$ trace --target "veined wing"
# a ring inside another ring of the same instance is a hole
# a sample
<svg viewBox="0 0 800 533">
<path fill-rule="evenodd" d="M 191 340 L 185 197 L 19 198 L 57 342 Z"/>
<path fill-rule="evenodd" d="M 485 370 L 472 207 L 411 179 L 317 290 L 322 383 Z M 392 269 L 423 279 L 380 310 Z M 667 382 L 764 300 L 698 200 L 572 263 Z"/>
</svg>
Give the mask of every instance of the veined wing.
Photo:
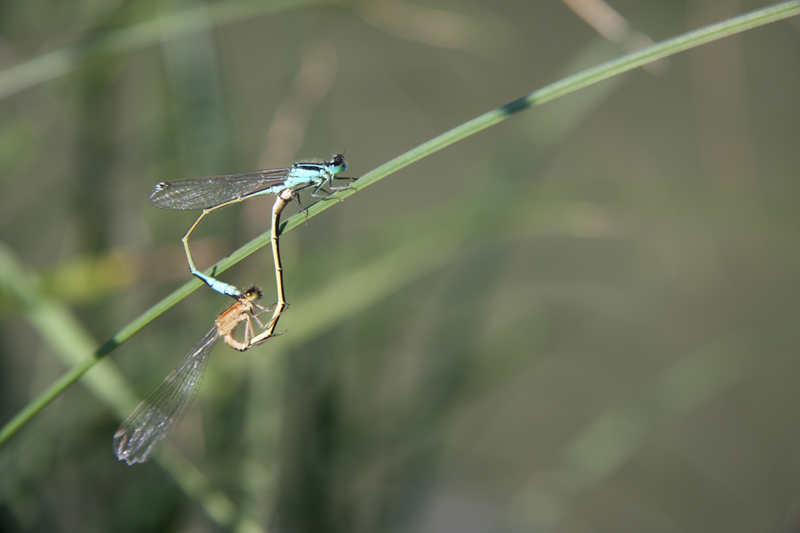
<svg viewBox="0 0 800 533">
<path fill-rule="evenodd" d="M 207 209 L 240 198 L 282 183 L 291 169 L 287 168 L 262 170 L 240 174 L 186 179 L 162 182 L 154 186 L 150 193 L 149 198 L 150 203 L 159 208 L 178 210 Z"/>
<path fill-rule="evenodd" d="M 125 421 L 114 435 L 113 448 L 119 460 L 124 460 L 129 464 L 145 462 L 156 451 L 163 441 L 169 438 L 185 414 L 192 402 L 200 385 L 207 363 L 208 355 L 220 337 L 215 326 L 202 338 L 196 344 L 174 370 L 155 388 L 148 395 Z"/>
</svg>

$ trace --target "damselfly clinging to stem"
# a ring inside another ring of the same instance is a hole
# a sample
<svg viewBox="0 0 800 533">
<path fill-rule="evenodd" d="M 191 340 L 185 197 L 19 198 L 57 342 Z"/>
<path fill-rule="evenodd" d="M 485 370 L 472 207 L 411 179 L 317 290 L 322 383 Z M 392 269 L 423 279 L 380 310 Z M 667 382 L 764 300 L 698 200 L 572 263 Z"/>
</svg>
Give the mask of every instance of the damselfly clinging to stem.
<svg viewBox="0 0 800 533">
<path fill-rule="evenodd" d="M 136 408 L 115 433 L 113 441 L 114 451 L 119 460 L 124 460 L 129 464 L 145 462 L 173 432 L 190 406 L 200 386 L 210 352 L 220 338 L 227 344 L 237 350 L 242 351 L 262 343 L 275 335 L 256 335 L 252 321 L 255 320 L 262 329 L 274 328 L 273 320 L 265 326 L 258 318 L 259 313 L 269 310 L 258 304 L 262 294 L 256 286 L 243 291 L 236 301 L 216 318 L 214 327 L 200 339 L 176 367 Z M 233 332 L 241 322 L 245 322 L 245 332 L 243 342 L 233 338 Z"/>
<path fill-rule="evenodd" d="M 253 197 L 270 194 L 279 195 L 284 191 L 290 191 L 290 195 L 303 210 L 295 193 L 313 186 L 312 197 L 326 198 L 333 194 L 322 188 L 327 183 L 332 190 L 348 189 L 349 185 L 333 186 L 333 179 L 353 181 L 354 178 L 337 177 L 338 173 L 347 170 L 346 162 L 343 154 L 337 154 L 329 161 L 298 162 L 287 168 L 261 170 L 242 174 L 185 179 L 158 183 L 152 190 L 148 200 L 157 207 L 166 209 L 183 210 L 203 209 L 202 213 L 182 239 L 191 273 L 220 293 L 236 297 L 240 296 L 236 287 L 220 281 L 197 270 L 192 257 L 188 241 L 193 232 L 205 216 L 216 210 Z M 273 240 L 275 236 L 273 227 Z"/>
</svg>

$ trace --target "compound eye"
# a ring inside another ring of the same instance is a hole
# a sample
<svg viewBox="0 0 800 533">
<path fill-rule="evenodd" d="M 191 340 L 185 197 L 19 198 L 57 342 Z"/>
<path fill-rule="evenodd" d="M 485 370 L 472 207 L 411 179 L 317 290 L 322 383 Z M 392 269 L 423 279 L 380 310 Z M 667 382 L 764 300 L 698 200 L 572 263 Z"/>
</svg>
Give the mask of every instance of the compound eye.
<svg viewBox="0 0 800 533">
<path fill-rule="evenodd" d="M 345 159 L 343 154 L 336 154 L 333 159 L 333 162 L 334 166 L 339 166 L 343 167 L 344 170 L 346 167 Z"/>
<path fill-rule="evenodd" d="M 262 298 L 262 294 L 261 290 L 257 287 L 253 286 L 245 291 L 244 295 L 247 300 L 252 301 L 257 301 Z"/>
</svg>

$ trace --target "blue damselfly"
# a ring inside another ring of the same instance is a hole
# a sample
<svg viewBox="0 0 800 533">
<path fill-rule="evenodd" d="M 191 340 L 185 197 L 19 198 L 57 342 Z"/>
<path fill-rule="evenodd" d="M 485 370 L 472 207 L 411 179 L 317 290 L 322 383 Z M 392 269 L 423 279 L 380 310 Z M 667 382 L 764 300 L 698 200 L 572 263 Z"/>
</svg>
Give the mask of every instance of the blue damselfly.
<svg viewBox="0 0 800 533">
<path fill-rule="evenodd" d="M 333 190 L 349 189 L 349 185 L 333 186 L 333 179 L 353 181 L 353 178 L 337 177 L 338 173 L 347 170 L 346 162 L 343 154 L 337 154 L 329 161 L 320 161 L 298 162 L 287 168 L 262 170 L 240 174 L 186 179 L 158 183 L 152 190 L 148 200 L 157 207 L 166 209 L 183 210 L 203 209 L 202 213 L 182 239 L 191 273 L 220 293 L 236 297 L 241 296 L 237 288 L 198 271 L 193 260 L 188 242 L 190 237 L 203 218 L 209 213 L 235 203 L 258 196 L 267 195 L 279 195 L 284 191 L 290 191 L 290 195 L 302 209 L 297 196 L 298 191 L 313 187 L 312 197 L 327 198 L 332 194 L 322 187 L 327 184 Z M 277 238 L 273 227 L 273 239 Z"/>
</svg>

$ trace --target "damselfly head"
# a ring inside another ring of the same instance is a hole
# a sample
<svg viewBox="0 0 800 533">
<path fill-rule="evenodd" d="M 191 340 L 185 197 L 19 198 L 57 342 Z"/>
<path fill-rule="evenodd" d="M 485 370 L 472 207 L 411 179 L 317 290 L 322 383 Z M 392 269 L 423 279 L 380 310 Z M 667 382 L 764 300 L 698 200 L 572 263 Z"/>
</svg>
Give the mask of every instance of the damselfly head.
<svg viewBox="0 0 800 533">
<path fill-rule="evenodd" d="M 333 173 L 337 173 L 341 171 L 346 171 L 347 167 L 344 154 L 335 154 L 333 158 L 330 162 L 330 165 L 335 168 L 339 168 Z"/>
<path fill-rule="evenodd" d="M 260 301 L 263 295 L 261 290 L 255 285 L 244 291 L 243 295 L 247 300 L 251 302 Z"/>
</svg>

